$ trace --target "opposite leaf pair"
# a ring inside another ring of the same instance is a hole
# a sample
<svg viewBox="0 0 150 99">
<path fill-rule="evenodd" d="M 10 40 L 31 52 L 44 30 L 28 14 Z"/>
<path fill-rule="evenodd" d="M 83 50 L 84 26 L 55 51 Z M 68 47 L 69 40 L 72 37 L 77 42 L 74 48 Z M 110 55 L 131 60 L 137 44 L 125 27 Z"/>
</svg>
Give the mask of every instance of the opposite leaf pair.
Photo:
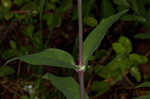
<svg viewBox="0 0 150 99">
<path fill-rule="evenodd" d="M 26 62 L 33 65 L 46 65 L 58 67 L 68 68 L 73 69 L 77 69 L 76 66 L 75 61 L 72 55 L 69 54 L 69 53 L 62 50 L 57 49 L 53 48 L 50 48 L 38 53 L 30 55 L 27 55 L 19 57 L 14 58 L 7 61 L 5 65 L 8 64 L 8 63 L 18 59 L 22 61 Z M 108 30 L 114 22 L 115 22 L 119 19 L 121 15 L 127 12 L 127 10 L 125 10 L 117 14 L 102 20 L 100 24 L 90 33 L 84 42 L 83 47 L 83 65 L 86 66 L 87 66 L 89 58 L 95 51 L 100 45 L 102 40 L 103 40 Z M 57 77 L 50 74 L 47 74 L 43 76 L 45 78 L 51 80 L 52 84 L 57 87 L 60 91 L 62 91 L 67 98 L 68 99 L 79 99 L 79 97 L 78 98 L 75 96 L 79 96 L 79 91 L 79 87 L 75 80 L 72 79 L 74 78 L 69 78 Z M 62 82 L 64 84 L 66 85 L 65 86 L 61 86 Z M 77 68 L 80 70 L 84 70 L 85 69 Z M 69 81 L 69 84 L 65 84 L 65 83 L 68 83 Z M 86 98 L 87 99 L 88 99 L 87 95 Z"/>
</svg>

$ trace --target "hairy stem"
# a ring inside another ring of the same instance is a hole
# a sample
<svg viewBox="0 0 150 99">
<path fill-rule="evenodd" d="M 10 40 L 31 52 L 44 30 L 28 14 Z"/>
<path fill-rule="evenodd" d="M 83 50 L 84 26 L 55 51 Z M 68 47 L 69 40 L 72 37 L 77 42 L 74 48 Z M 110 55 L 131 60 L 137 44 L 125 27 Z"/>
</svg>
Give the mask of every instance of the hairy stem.
<svg viewBox="0 0 150 99">
<path fill-rule="evenodd" d="M 78 65 L 81 66 L 83 66 L 83 31 L 82 16 L 82 0 L 78 0 L 78 24 L 79 28 L 78 26 L 79 30 L 79 61 Z M 81 99 L 84 99 L 84 71 L 79 71 L 78 74 L 79 75 L 80 89 Z"/>
</svg>

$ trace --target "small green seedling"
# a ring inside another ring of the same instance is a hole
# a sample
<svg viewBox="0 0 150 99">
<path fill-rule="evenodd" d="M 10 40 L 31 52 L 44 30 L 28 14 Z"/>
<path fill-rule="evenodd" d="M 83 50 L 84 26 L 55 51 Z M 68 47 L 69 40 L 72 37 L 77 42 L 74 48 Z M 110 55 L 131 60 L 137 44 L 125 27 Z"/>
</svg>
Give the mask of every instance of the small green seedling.
<svg viewBox="0 0 150 99">
<path fill-rule="evenodd" d="M 106 79 L 113 78 L 117 79 L 115 80 L 117 81 L 128 72 L 139 82 L 141 80 L 141 76 L 139 70 L 139 64 L 143 64 L 147 62 L 148 62 L 148 61 L 147 57 L 139 55 L 135 53 L 132 53 L 132 45 L 130 41 L 127 37 L 121 36 L 118 41 L 118 42 L 113 43 L 112 45 L 113 49 L 115 52 L 116 53 L 116 57 L 109 63 L 105 66 L 106 67 L 101 68 L 99 72 L 97 72 L 98 75 Z"/>
<path fill-rule="evenodd" d="M 116 54 L 114 57 L 114 59 L 107 64 L 105 65 L 107 66 L 97 65 L 95 68 L 95 74 L 100 77 L 104 78 L 104 80 L 102 81 L 94 81 L 92 87 L 91 85 L 92 91 L 97 91 L 96 96 L 97 96 L 102 94 L 110 88 L 110 86 L 114 85 L 115 84 L 125 76 L 127 75 L 125 74 L 129 74 L 135 78 L 137 82 L 140 82 L 141 80 L 141 75 L 139 69 L 139 65 L 142 64 L 147 63 L 148 61 L 147 57 L 145 56 L 140 55 L 136 53 L 132 53 L 132 46 L 131 42 L 127 37 L 123 36 L 121 36 L 118 41 L 113 43 L 112 46 L 113 49 Z M 96 85 L 99 85 L 99 87 L 96 87 Z M 104 87 L 101 87 L 102 86 Z"/>
</svg>

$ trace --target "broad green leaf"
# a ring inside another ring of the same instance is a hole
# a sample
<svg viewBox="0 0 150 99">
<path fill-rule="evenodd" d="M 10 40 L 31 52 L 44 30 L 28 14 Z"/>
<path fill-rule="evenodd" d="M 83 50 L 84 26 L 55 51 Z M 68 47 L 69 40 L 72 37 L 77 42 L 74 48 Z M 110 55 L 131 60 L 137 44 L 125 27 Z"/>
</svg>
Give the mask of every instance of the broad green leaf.
<svg viewBox="0 0 150 99">
<path fill-rule="evenodd" d="M 68 53 L 62 50 L 57 49 L 53 48 L 48 48 L 50 49 L 47 49 L 41 52 L 29 55 L 27 55 L 19 57 L 14 58 L 7 61 L 6 64 L 15 60 L 18 59 L 22 61 L 26 62 L 33 65 L 49 65 L 57 67 L 72 68 L 74 68 L 75 63 L 73 57 Z"/>
<path fill-rule="evenodd" d="M 67 98 L 68 99 L 80 99 L 80 89 L 78 83 L 71 77 L 58 77 L 48 73 L 44 75 L 43 78 L 46 79 L 50 80 L 52 84 L 64 94 Z M 88 97 L 86 93 L 85 95 L 85 99 L 88 99 Z"/>
<path fill-rule="evenodd" d="M 115 15 L 114 15 L 102 20 L 98 26 L 90 33 L 84 42 L 83 47 L 83 63 L 86 65 L 89 58 L 91 56 L 101 43 L 101 42 L 106 34 L 106 33 L 110 27 L 111 27 L 113 23 L 117 21 L 120 17 L 121 15 L 127 12 L 127 10 L 125 10 L 121 12 Z"/>
<path fill-rule="evenodd" d="M 141 84 L 137 86 L 135 87 L 137 88 L 146 87 L 150 87 L 150 82 L 145 82 Z"/>
<path fill-rule="evenodd" d="M 7 66 L 3 66 L 1 67 L 0 68 L 0 77 L 2 77 L 6 76 L 11 75 L 15 72 L 13 68 Z"/>
<path fill-rule="evenodd" d="M 146 95 L 144 96 L 140 96 L 132 99 L 150 99 L 150 95 Z"/>
</svg>

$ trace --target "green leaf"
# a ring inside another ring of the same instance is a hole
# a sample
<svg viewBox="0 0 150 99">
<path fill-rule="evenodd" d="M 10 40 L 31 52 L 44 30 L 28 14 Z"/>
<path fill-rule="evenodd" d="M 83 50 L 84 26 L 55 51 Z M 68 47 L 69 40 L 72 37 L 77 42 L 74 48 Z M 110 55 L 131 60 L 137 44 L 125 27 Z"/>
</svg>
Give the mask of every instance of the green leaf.
<svg viewBox="0 0 150 99">
<path fill-rule="evenodd" d="M 120 79 L 120 75 L 121 77 L 124 73 L 125 72 L 127 71 L 128 67 L 128 60 L 126 59 L 123 60 L 121 57 L 117 59 L 114 59 L 104 67 L 102 68 L 98 74 L 99 76 L 105 78 L 106 79 L 112 77 L 116 79 L 118 79 L 118 76 Z"/>
<path fill-rule="evenodd" d="M 68 53 L 62 50 L 57 49 L 53 48 L 48 48 L 50 49 L 47 49 L 41 52 L 29 55 L 22 56 L 20 57 L 16 57 L 7 61 L 6 64 L 15 60 L 18 59 L 22 61 L 26 62 L 33 65 L 49 65 L 57 67 L 72 68 L 74 68 L 75 63 L 73 57 Z"/>
<path fill-rule="evenodd" d="M 13 49 L 17 49 L 16 42 L 14 40 L 10 40 L 9 44 L 10 42 L 10 47 Z"/>
<path fill-rule="evenodd" d="M 50 26 L 54 27 L 56 26 L 53 26 L 54 16 L 54 14 L 50 14 L 52 13 L 48 14 L 44 14 L 43 19 L 46 20 L 48 26 Z"/>
<path fill-rule="evenodd" d="M 148 0 L 144 1 L 148 4 L 150 4 L 150 0 Z"/>
<path fill-rule="evenodd" d="M 102 81 L 94 81 L 91 87 L 92 87 L 92 91 L 96 91 L 97 92 L 96 96 L 101 95 L 105 92 L 109 90 L 110 86 L 110 84 L 106 82 Z"/>
<path fill-rule="evenodd" d="M 1 67 L 0 68 L 0 77 L 4 77 L 5 76 L 11 75 L 15 72 L 14 69 L 7 66 L 3 66 Z"/>
<path fill-rule="evenodd" d="M 138 13 L 139 7 L 138 9 L 137 0 L 130 0 L 131 4 L 132 7 L 131 7 L 134 12 Z"/>
<path fill-rule="evenodd" d="M 101 61 L 105 60 L 105 59 L 109 54 L 109 52 L 103 49 L 99 50 L 97 50 L 94 55 L 93 55 L 88 59 L 91 61 L 97 59 L 101 60 Z"/>
<path fill-rule="evenodd" d="M 80 89 L 78 83 L 71 77 L 58 77 L 48 73 L 44 75 L 43 78 L 46 79 L 50 80 L 52 84 L 64 94 L 67 98 L 68 99 L 80 99 Z M 88 99 L 88 97 L 86 93 L 85 94 L 85 99 Z"/>
<path fill-rule="evenodd" d="M 6 12 L 4 15 L 4 17 L 7 21 L 13 18 L 14 14 L 11 12 Z"/>
<path fill-rule="evenodd" d="M 56 4 L 54 3 L 47 3 L 46 8 L 46 10 L 56 10 Z"/>
<path fill-rule="evenodd" d="M 125 6 L 129 7 L 129 4 L 127 0 L 114 0 L 114 3 L 118 5 Z"/>
<path fill-rule="evenodd" d="M 82 5 L 83 3 L 82 7 L 83 11 L 83 16 L 86 17 L 91 14 L 91 10 L 93 9 L 94 4 L 96 0 L 81 0 L 83 1 Z M 77 10 L 76 11 L 77 13 Z"/>
<path fill-rule="evenodd" d="M 137 88 L 146 87 L 150 87 L 150 82 L 145 82 L 141 84 L 137 86 L 135 87 Z"/>
<path fill-rule="evenodd" d="M 70 8 L 72 7 L 72 0 L 65 0 L 60 3 L 62 3 L 60 7 L 57 9 L 56 10 L 55 16 L 53 18 L 53 25 L 58 27 L 58 26 L 62 25 L 59 23 L 61 23 L 62 17 L 65 11 L 66 11 Z M 52 29 L 54 28 L 56 27 L 52 27 Z"/>
<path fill-rule="evenodd" d="M 90 15 L 91 17 L 91 14 L 92 16 L 91 11 L 94 7 L 93 6 L 96 0 L 82 0 L 83 4 L 82 2 L 83 6 L 82 4 L 82 13 L 83 17 L 88 17 Z M 78 17 L 77 12 L 77 8 L 73 8 L 73 15 L 72 20 L 77 20 Z"/>
<path fill-rule="evenodd" d="M 42 19 L 44 7 L 46 3 L 46 0 L 41 0 L 40 3 L 41 1 L 40 6 L 40 22 Z"/>
<path fill-rule="evenodd" d="M 128 37 L 122 36 L 121 36 L 118 41 L 120 43 L 123 45 L 126 50 L 127 48 L 127 53 L 130 53 L 132 50 L 132 44 L 130 40 L 131 39 L 126 38 Z"/>
<path fill-rule="evenodd" d="M 14 4 L 17 4 L 15 5 L 20 6 L 24 3 L 23 0 L 14 0 Z"/>
<path fill-rule="evenodd" d="M 115 10 L 113 6 L 113 5 L 110 0 L 102 0 L 101 5 L 101 17 L 104 18 L 108 17 L 114 14 Z"/>
<path fill-rule="evenodd" d="M 150 95 L 146 95 L 144 96 L 140 96 L 132 99 L 150 99 Z"/>
<path fill-rule="evenodd" d="M 141 33 L 140 34 L 136 34 L 134 37 L 134 38 L 143 39 L 150 39 L 150 33 L 145 33 L 147 34 Z"/>
<path fill-rule="evenodd" d="M 12 57 L 16 56 L 16 53 L 19 52 L 15 49 L 7 49 L 9 50 L 5 50 L 2 55 L 2 58 L 7 59 L 11 58 Z"/>
<path fill-rule="evenodd" d="M 84 19 L 84 23 L 89 26 L 94 27 L 97 25 L 97 20 L 93 17 L 87 16 L 89 17 L 85 17 Z"/>
<path fill-rule="evenodd" d="M 112 85 L 114 85 L 117 81 L 121 80 L 125 72 L 128 71 L 129 67 L 130 67 L 130 63 L 126 55 L 126 52 L 125 51 L 123 52 L 119 55 L 118 55 L 105 66 L 98 71 L 97 74 L 98 76 L 102 77 L 107 80 L 108 79 L 112 79 L 112 80 L 108 82 Z"/>
<path fill-rule="evenodd" d="M 139 67 L 133 67 L 130 69 L 130 73 L 134 78 L 135 76 L 135 78 L 139 83 L 141 80 L 141 74 L 138 68 Z"/>
<path fill-rule="evenodd" d="M 54 7 L 52 8 L 55 9 L 55 13 L 53 14 L 48 14 L 49 16 L 50 17 L 46 16 L 46 20 L 48 21 L 47 24 L 50 25 L 50 30 L 52 31 L 55 27 L 59 27 L 61 24 L 61 22 L 63 18 L 64 13 L 69 9 L 72 7 L 72 0 L 64 0 L 60 2 L 61 4 L 61 6 L 56 8 Z M 53 6 L 49 6 L 47 7 L 51 7 Z M 54 6 L 54 4 L 50 4 L 53 5 Z M 47 18 L 51 17 L 50 18 L 50 19 Z"/>
<path fill-rule="evenodd" d="M 36 49 L 40 50 L 44 48 L 43 42 L 43 38 L 42 31 L 37 31 L 39 32 L 34 33 L 33 37 L 31 39 L 33 45 Z"/>
<path fill-rule="evenodd" d="M 129 55 L 129 57 L 130 61 L 131 61 L 135 64 L 143 64 L 148 62 L 148 60 L 146 56 L 141 56 L 135 53 L 133 53 Z"/>
<path fill-rule="evenodd" d="M 22 96 L 21 99 L 28 99 L 28 97 L 26 96 Z"/>
<path fill-rule="evenodd" d="M 89 58 L 95 51 L 101 43 L 101 42 L 106 34 L 106 33 L 110 27 L 111 27 L 113 23 L 117 21 L 120 17 L 121 15 L 127 12 L 127 10 L 125 10 L 121 12 L 115 15 L 114 15 L 102 20 L 100 24 L 90 33 L 84 42 L 83 49 L 83 63 L 86 65 Z"/>
<path fill-rule="evenodd" d="M 132 7 L 131 7 L 134 11 L 135 13 L 141 16 L 145 16 L 147 14 L 145 6 L 146 3 L 142 1 L 145 1 L 143 0 L 129 0 L 129 2 L 131 2 Z"/>
<path fill-rule="evenodd" d="M 58 0 L 51 0 L 52 3 L 56 3 L 60 1 Z"/>
<path fill-rule="evenodd" d="M 126 50 L 126 48 L 120 43 L 116 42 L 112 44 L 112 47 L 116 54 L 119 54 Z"/>
<path fill-rule="evenodd" d="M 2 5 L 7 8 L 11 8 L 12 4 L 11 0 L 1 0 Z"/>
<path fill-rule="evenodd" d="M 29 10 L 30 8 L 30 11 L 37 10 L 39 11 L 39 5 L 37 5 L 37 2 L 33 1 L 31 2 L 25 3 L 22 7 L 21 9 L 24 10 Z"/>
<path fill-rule="evenodd" d="M 131 21 L 142 22 L 146 22 L 146 19 L 144 17 L 136 15 L 125 15 L 120 19 L 127 21 Z"/>
<path fill-rule="evenodd" d="M 24 35 L 30 38 L 32 38 L 34 31 L 34 26 L 31 24 L 27 26 L 24 32 Z"/>
<path fill-rule="evenodd" d="M 120 54 L 125 51 L 126 51 L 127 55 L 128 54 L 132 51 L 132 44 L 130 40 L 126 37 L 125 36 L 121 36 L 118 41 L 118 42 L 113 43 L 112 46 L 113 50 L 117 53 L 115 54 Z"/>
<path fill-rule="evenodd" d="M 63 13 L 68 10 L 68 9 L 72 7 L 73 1 L 74 0 L 65 0 L 60 2 L 62 3 L 60 7 L 61 8 L 57 8 L 59 9 L 63 12 L 60 13 Z"/>
</svg>

